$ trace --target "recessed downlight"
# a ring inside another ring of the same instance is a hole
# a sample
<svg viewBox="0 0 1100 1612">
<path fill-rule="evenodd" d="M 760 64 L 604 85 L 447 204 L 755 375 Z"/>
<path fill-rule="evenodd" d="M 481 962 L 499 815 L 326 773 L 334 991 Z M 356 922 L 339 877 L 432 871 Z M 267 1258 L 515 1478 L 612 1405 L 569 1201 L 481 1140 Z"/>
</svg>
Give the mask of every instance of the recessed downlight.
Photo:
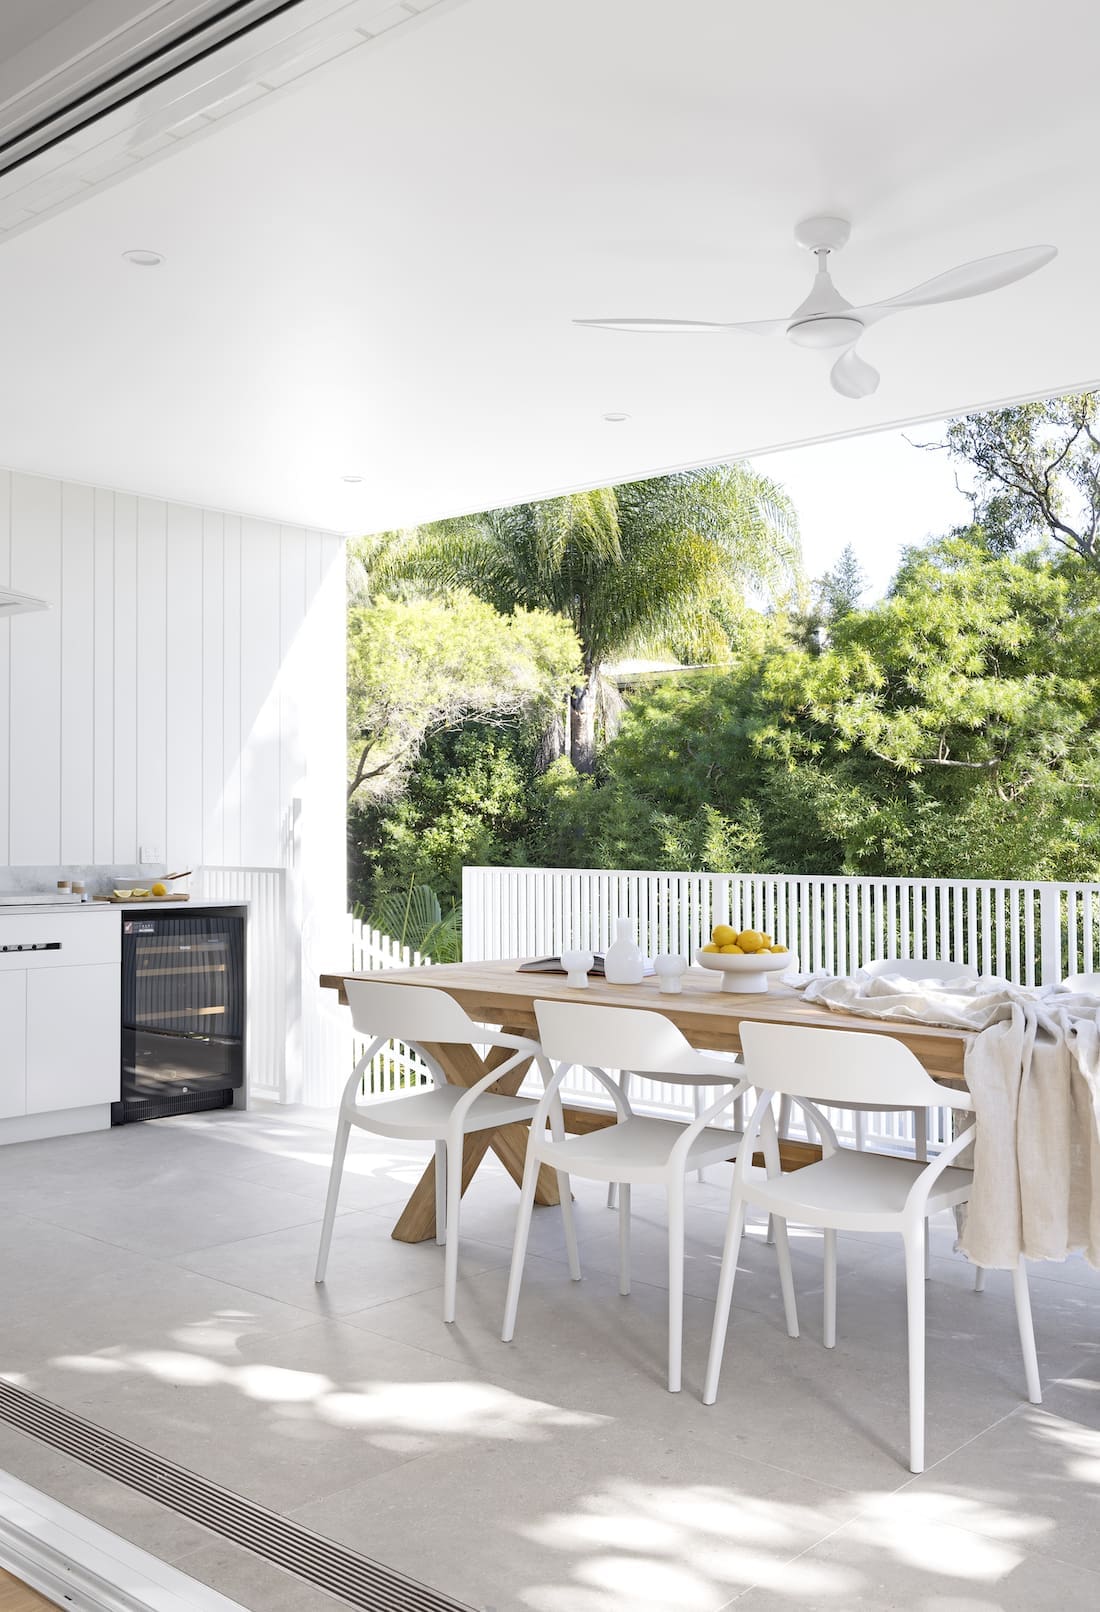
<svg viewBox="0 0 1100 1612">
<path fill-rule="evenodd" d="M 630 415 L 626 413 L 613 411 L 602 414 L 602 418 L 605 422 L 612 423 L 621 423 L 630 420 Z"/>
<path fill-rule="evenodd" d="M 164 255 L 151 249 L 127 249 L 122 255 L 124 260 L 135 266 L 144 267 L 155 267 L 163 263 Z"/>
<path fill-rule="evenodd" d="M 341 477 L 342 481 L 348 484 L 358 484 L 363 482 L 364 478 L 362 474 L 346 474 Z"/>
</svg>

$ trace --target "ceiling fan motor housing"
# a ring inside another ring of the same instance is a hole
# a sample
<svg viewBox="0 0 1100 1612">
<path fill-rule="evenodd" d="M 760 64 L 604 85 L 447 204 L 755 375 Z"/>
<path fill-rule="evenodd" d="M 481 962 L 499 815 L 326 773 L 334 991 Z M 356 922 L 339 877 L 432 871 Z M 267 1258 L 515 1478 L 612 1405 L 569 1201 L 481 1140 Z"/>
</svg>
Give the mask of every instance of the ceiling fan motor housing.
<svg viewBox="0 0 1100 1612">
<path fill-rule="evenodd" d="M 799 346 L 816 349 L 827 349 L 849 345 L 861 335 L 864 327 L 860 320 L 842 315 L 824 315 L 801 320 L 791 324 L 786 331 L 789 339 Z"/>
</svg>

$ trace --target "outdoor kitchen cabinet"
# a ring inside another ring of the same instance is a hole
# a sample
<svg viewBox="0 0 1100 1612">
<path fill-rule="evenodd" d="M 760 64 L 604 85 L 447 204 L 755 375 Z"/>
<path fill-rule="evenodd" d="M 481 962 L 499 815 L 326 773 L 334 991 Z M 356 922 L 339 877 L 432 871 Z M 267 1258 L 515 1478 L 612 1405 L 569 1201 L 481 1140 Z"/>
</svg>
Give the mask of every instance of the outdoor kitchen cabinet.
<svg viewBox="0 0 1100 1612">
<path fill-rule="evenodd" d="M 102 912 L 24 913 L 0 916 L 0 1143 L 98 1128 L 110 1123 L 110 1104 L 118 1099 L 120 1082 L 120 924 L 117 912 L 105 907 Z"/>
</svg>

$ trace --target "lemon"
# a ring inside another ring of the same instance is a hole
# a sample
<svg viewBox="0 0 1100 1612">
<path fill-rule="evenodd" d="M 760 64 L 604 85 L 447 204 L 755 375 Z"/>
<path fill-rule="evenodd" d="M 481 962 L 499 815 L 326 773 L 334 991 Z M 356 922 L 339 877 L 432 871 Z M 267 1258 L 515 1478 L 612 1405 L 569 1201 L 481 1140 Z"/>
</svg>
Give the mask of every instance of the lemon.
<svg viewBox="0 0 1100 1612">
<path fill-rule="evenodd" d="M 738 938 L 736 932 L 729 926 L 722 923 L 714 927 L 712 934 L 712 941 L 716 947 L 721 947 L 736 943 Z"/>
<path fill-rule="evenodd" d="M 788 950 L 785 946 L 773 944 L 767 948 L 770 953 L 775 954 L 786 954 Z"/>
<path fill-rule="evenodd" d="M 152 885 L 151 890 L 152 895 L 158 897 L 163 897 L 168 894 L 166 885 L 158 881 Z"/>
<path fill-rule="evenodd" d="M 762 949 L 766 950 L 770 950 L 774 944 L 773 937 L 766 933 L 762 933 L 762 940 L 763 944 Z"/>
<path fill-rule="evenodd" d="M 713 943 L 706 943 L 701 948 L 702 953 L 718 953 L 720 947 Z"/>
<path fill-rule="evenodd" d="M 743 948 L 739 945 L 734 943 L 724 945 L 719 948 L 722 954 L 731 955 L 743 955 Z"/>
<path fill-rule="evenodd" d="M 144 887 L 140 888 L 135 887 L 130 892 L 130 897 L 139 899 L 148 897 L 150 893 L 149 889 Z"/>
<path fill-rule="evenodd" d="M 760 932 L 752 930 L 744 930 L 734 938 L 743 952 L 750 953 L 758 952 L 764 948 L 766 937 Z"/>
</svg>

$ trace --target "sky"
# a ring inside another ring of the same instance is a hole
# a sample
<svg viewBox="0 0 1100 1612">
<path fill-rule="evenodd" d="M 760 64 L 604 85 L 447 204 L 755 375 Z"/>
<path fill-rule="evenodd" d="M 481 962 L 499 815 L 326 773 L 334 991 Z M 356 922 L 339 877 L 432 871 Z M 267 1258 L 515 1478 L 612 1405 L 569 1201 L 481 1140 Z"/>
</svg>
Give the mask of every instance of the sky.
<svg viewBox="0 0 1100 1612">
<path fill-rule="evenodd" d="M 922 451 L 912 443 L 942 440 L 943 426 L 926 423 L 903 432 L 883 432 L 754 457 L 754 468 L 785 486 L 799 514 L 806 575 L 814 579 L 832 566 L 847 542 L 852 544 L 870 584 L 863 603 L 882 597 L 895 571 L 902 549 L 968 520 L 971 506 L 954 481 L 960 467 L 945 454 Z"/>
</svg>

